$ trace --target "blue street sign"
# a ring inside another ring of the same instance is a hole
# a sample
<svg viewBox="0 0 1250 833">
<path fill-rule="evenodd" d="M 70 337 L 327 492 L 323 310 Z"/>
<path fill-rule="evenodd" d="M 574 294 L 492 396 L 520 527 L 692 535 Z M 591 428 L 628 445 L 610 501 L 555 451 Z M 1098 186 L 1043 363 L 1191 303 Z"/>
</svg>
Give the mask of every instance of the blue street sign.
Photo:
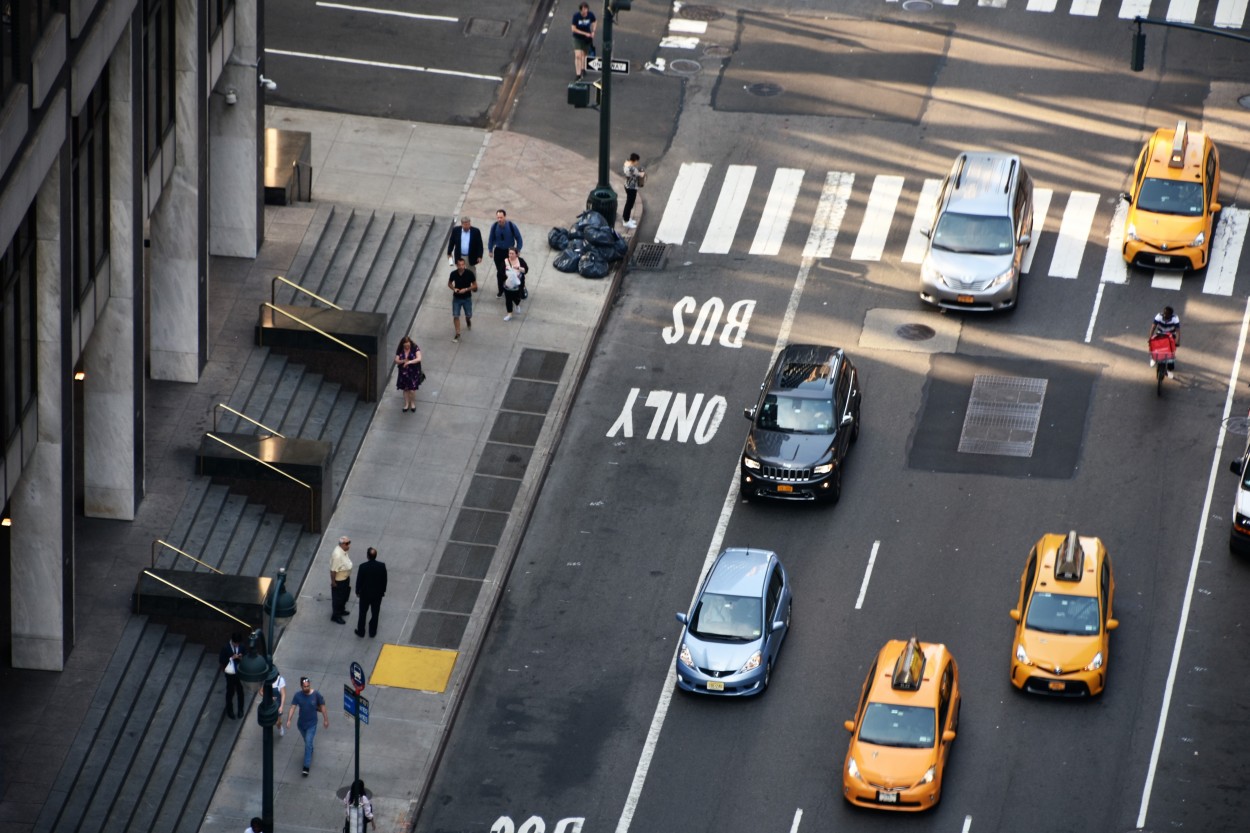
<svg viewBox="0 0 1250 833">
<path fill-rule="evenodd" d="M 357 717 L 359 721 L 367 725 L 369 722 L 369 709 L 370 705 L 368 699 L 357 694 L 351 686 L 344 685 L 344 712 L 351 717 Z M 357 702 L 359 706 L 357 709 Z"/>
<path fill-rule="evenodd" d="M 362 696 L 359 699 L 359 720 L 368 726 L 369 720 L 369 711 L 370 705 L 368 699 Z"/>
<path fill-rule="evenodd" d="M 365 680 L 364 671 L 361 665 L 357 662 L 352 662 L 350 666 L 350 679 L 357 692 L 363 691 L 365 687 Z"/>
</svg>

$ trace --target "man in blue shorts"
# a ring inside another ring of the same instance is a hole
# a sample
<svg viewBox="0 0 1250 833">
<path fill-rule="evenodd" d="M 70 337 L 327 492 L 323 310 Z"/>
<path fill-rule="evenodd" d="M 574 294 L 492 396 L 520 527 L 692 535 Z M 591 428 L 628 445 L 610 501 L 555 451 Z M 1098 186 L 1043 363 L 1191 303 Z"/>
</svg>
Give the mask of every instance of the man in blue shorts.
<svg viewBox="0 0 1250 833">
<path fill-rule="evenodd" d="M 469 271 L 464 256 L 456 257 L 456 270 L 451 273 L 448 284 L 453 294 L 452 303 L 452 311 L 454 330 L 453 342 L 459 342 L 461 333 L 459 316 L 463 311 L 466 322 L 466 327 L 471 329 L 472 313 L 472 294 L 478 290 L 474 273 Z"/>
</svg>

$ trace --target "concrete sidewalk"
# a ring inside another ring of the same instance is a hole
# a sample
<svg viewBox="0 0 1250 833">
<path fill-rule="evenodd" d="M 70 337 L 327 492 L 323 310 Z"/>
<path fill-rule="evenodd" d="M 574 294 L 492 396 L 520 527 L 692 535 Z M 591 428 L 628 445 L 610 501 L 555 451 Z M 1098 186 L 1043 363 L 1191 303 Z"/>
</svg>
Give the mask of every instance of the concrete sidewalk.
<svg viewBox="0 0 1250 833">
<path fill-rule="evenodd" d="M 303 741 L 293 727 L 275 741 L 275 829 L 285 831 L 340 831 L 345 817 L 340 798 L 354 776 L 354 728 L 343 708 L 343 690 L 353 660 L 367 671 L 370 724 L 361 728 L 361 775 L 373 796 L 378 833 L 410 829 L 519 541 L 612 290 L 613 280 L 593 281 L 555 271 L 546 239 L 548 228 L 575 220 L 596 177 L 596 161 L 520 135 L 269 107 L 268 125 L 313 133 L 313 200 L 434 215 L 434 235 L 444 236 L 458 213 L 467 213 L 486 236 L 496 208 L 505 208 L 523 232 L 530 296 L 522 314 L 505 323 L 503 299 L 496 299 L 493 263 L 482 261 L 472 329 L 453 344 L 446 262 L 440 258 L 410 332 L 422 352 L 427 380 L 419 392 L 417 413 L 401 413 L 402 397 L 392 386 L 383 397 L 299 598 L 299 610 L 280 638 L 275 661 L 287 682 L 287 704 L 306 675 L 328 702 L 329 728 L 319 728 L 311 774 L 302 777 Z M 328 565 L 330 553 L 341 534 L 353 539 L 352 559 L 358 565 L 372 545 L 390 575 L 376 640 L 355 636 L 356 599 L 352 599 L 346 628 L 330 620 Z M 200 831 L 238 833 L 261 811 L 262 735 L 251 709 Z M 299 241 L 314 212 L 303 206 L 267 210 L 271 240 Z"/>
</svg>

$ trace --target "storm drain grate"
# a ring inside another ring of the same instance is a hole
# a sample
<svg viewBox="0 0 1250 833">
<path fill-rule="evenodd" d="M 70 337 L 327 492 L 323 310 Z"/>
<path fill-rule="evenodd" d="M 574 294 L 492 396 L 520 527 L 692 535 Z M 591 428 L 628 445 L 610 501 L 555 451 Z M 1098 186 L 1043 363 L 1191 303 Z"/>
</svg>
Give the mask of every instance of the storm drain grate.
<svg viewBox="0 0 1250 833">
<path fill-rule="evenodd" d="M 1025 457 L 1032 456 L 1047 386 L 1047 380 L 1040 378 L 976 375 L 974 379 L 957 451 L 964 453 Z"/>
<path fill-rule="evenodd" d="M 470 18 L 465 29 L 466 34 L 470 36 L 501 38 L 507 33 L 509 21 L 483 18 Z"/>
<path fill-rule="evenodd" d="M 632 265 L 636 270 L 657 271 L 663 268 L 667 245 L 656 243 L 640 244 L 636 247 Z"/>
</svg>

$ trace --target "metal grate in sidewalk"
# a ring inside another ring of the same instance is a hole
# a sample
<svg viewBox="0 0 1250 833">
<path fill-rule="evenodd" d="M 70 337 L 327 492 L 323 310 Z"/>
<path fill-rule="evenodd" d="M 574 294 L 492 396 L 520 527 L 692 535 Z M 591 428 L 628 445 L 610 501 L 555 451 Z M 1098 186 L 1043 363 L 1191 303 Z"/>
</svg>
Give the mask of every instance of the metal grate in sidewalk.
<svg viewBox="0 0 1250 833">
<path fill-rule="evenodd" d="M 636 247 L 632 265 L 634 269 L 642 271 L 657 271 L 663 268 L 667 248 L 667 244 L 651 243 L 643 243 Z"/>
</svg>

